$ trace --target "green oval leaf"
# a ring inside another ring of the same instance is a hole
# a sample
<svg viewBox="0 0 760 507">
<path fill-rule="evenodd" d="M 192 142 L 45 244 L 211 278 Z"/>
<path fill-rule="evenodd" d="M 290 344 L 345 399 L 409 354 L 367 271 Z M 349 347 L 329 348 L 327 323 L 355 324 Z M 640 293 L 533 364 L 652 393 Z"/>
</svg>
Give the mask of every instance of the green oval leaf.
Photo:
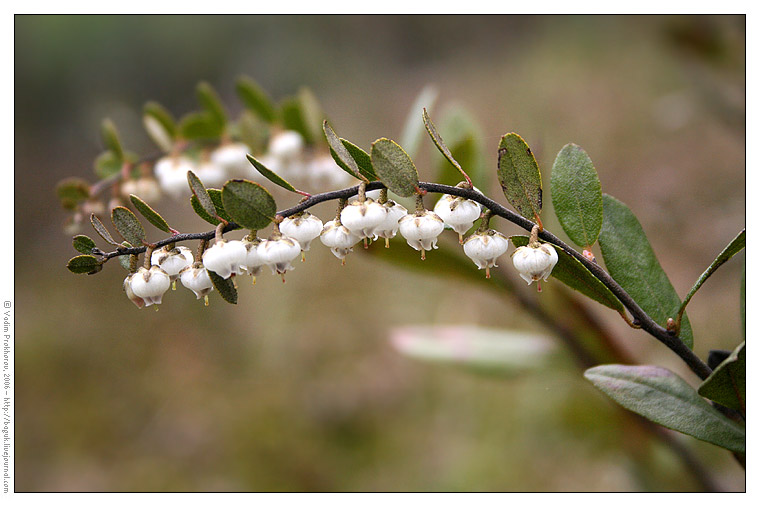
<svg viewBox="0 0 760 507">
<path fill-rule="evenodd" d="M 247 154 L 248 161 L 253 165 L 256 170 L 269 180 L 281 187 L 292 192 L 296 193 L 298 192 L 295 187 L 265 166 L 259 161 L 251 155 Z"/>
<path fill-rule="evenodd" d="M 100 179 L 105 179 L 120 172 L 123 164 L 123 160 L 118 158 L 113 152 L 109 150 L 101 153 L 94 161 L 94 167 L 95 173 Z"/>
<path fill-rule="evenodd" d="M 101 134 L 105 148 L 113 153 L 118 160 L 123 160 L 124 154 L 117 130 L 113 122 L 109 119 L 104 119 L 101 124 Z"/>
<path fill-rule="evenodd" d="M 363 149 L 357 146 L 343 138 L 339 138 L 342 144 L 356 163 L 358 167 L 359 172 L 370 181 L 379 180 L 373 169 L 370 155 L 366 153 Z M 337 155 L 331 147 L 330 152 L 333 158 L 339 166 L 353 175 L 349 169 L 343 166 Z"/>
<path fill-rule="evenodd" d="M 86 254 L 91 254 L 93 248 L 96 248 L 96 244 L 92 239 L 85 235 L 78 235 L 74 236 L 72 242 L 74 249 L 81 253 Z"/>
<path fill-rule="evenodd" d="M 141 245 L 145 237 L 145 232 L 137 217 L 127 208 L 119 206 L 113 209 L 111 215 L 111 219 L 114 226 L 121 236 L 132 245 Z"/>
<path fill-rule="evenodd" d="M 90 219 L 92 225 L 95 231 L 107 242 L 112 245 L 117 246 L 120 244 L 115 241 L 109 232 L 96 215 L 91 214 Z"/>
<path fill-rule="evenodd" d="M 68 260 L 67 267 L 72 273 L 79 274 L 94 274 L 102 270 L 102 264 L 98 260 L 98 259 L 91 255 L 80 255 Z"/>
<path fill-rule="evenodd" d="M 265 188 L 258 184 L 247 180 L 235 179 L 227 182 L 222 189 L 222 201 L 225 209 L 234 222 L 242 227 L 252 230 L 258 230 L 267 226 L 274 218 L 276 214 L 276 204 L 272 196 Z"/>
<path fill-rule="evenodd" d="M 515 209 L 524 217 L 534 221 L 540 215 L 542 207 L 542 184 L 540 170 L 533 154 L 525 141 L 517 133 L 509 133 L 502 137 L 499 145 L 498 156 L 498 165 L 497 176 L 506 198 Z"/>
<path fill-rule="evenodd" d="M 225 301 L 231 304 L 237 304 L 238 297 L 238 293 L 233 281 L 232 277 L 225 279 L 220 276 L 213 271 L 207 270 L 207 272 L 211 280 L 213 285 L 223 299 Z"/>
<path fill-rule="evenodd" d="M 206 213 L 212 216 L 216 214 L 215 206 L 202 182 L 193 171 L 187 171 L 187 177 L 188 183 L 192 193 Z"/>
<path fill-rule="evenodd" d="M 219 123 L 215 115 L 207 111 L 190 113 L 184 116 L 180 121 L 178 128 L 180 136 L 185 139 L 190 140 L 218 141 L 224 129 L 224 125 Z"/>
<path fill-rule="evenodd" d="M 650 317 L 664 327 L 668 318 L 676 318 L 681 302 L 674 288 L 660 265 L 638 220 L 627 206 L 613 197 L 603 194 L 603 225 L 598 239 L 606 266 L 613 279 L 617 281 Z M 687 346 L 693 347 L 693 339 L 691 327 L 688 319 L 684 313 L 681 328 L 680 337 Z"/>
<path fill-rule="evenodd" d="M 330 149 L 331 155 L 338 165 L 347 172 L 353 176 L 363 181 L 370 180 L 362 172 L 357 162 L 341 138 L 340 139 L 325 119 L 323 122 L 323 130 Z"/>
<path fill-rule="evenodd" d="M 146 203 L 136 195 L 130 194 L 130 199 L 138 212 L 148 220 L 148 222 L 164 232 L 171 233 L 172 231 L 165 219 Z"/>
<path fill-rule="evenodd" d="M 176 121 L 171 113 L 163 106 L 157 102 L 153 101 L 150 101 L 143 106 L 143 114 L 151 117 L 158 121 L 162 127 L 170 137 L 172 139 L 176 138 L 177 130 L 177 126 Z"/>
<path fill-rule="evenodd" d="M 275 107 L 267 94 L 255 81 L 248 77 L 243 76 L 236 81 L 236 90 L 239 97 L 245 107 L 266 122 L 271 124 L 275 121 L 276 117 Z"/>
<path fill-rule="evenodd" d="M 270 133 L 268 125 L 248 111 L 244 111 L 238 119 L 236 126 L 236 137 L 248 147 L 250 152 L 255 153 L 262 153 L 266 151 L 267 147 L 267 140 L 269 139 Z"/>
<path fill-rule="evenodd" d="M 148 102 L 143 109 L 143 124 L 148 134 L 158 147 L 167 153 L 171 151 L 174 145 L 177 133 L 177 128 L 175 120 L 169 112 L 159 104 L 155 102 Z"/>
<path fill-rule="evenodd" d="M 451 152 L 437 130 L 425 108 L 423 108 L 423 122 L 427 132 L 440 152 L 441 152 L 451 165 L 464 175 L 465 173 L 461 166 L 453 156 Z"/>
<path fill-rule="evenodd" d="M 725 417 L 698 395 L 696 391 L 680 377 L 664 368 L 653 366 L 631 366 L 614 364 L 594 367 L 585 371 L 584 376 L 609 397 L 622 406 L 658 424 L 738 453 L 745 453 L 745 429 L 733 421 Z"/>
<path fill-rule="evenodd" d="M 68 178 L 59 182 L 56 187 L 56 193 L 62 204 L 65 209 L 75 209 L 79 203 L 89 198 L 90 192 L 90 184 L 84 180 L 77 178 Z"/>
<path fill-rule="evenodd" d="M 295 97 L 290 97 L 282 100 L 280 104 L 280 115 L 282 119 L 283 127 L 288 130 L 293 130 L 299 132 L 302 136 L 307 144 L 313 144 L 315 140 L 312 130 L 308 127 L 306 121 L 300 100 Z"/>
<path fill-rule="evenodd" d="M 603 210 L 601 186 L 597 173 L 589 156 L 581 147 L 571 143 L 564 146 L 557 155 L 552 170 L 550 184 L 554 209 L 564 231 L 575 244 L 581 247 L 590 247 L 596 242 L 601 229 L 603 217 Z"/>
<path fill-rule="evenodd" d="M 551 276 L 573 289 L 606 306 L 622 314 L 625 310 L 624 306 L 610 290 L 585 267 L 580 261 L 557 246 L 553 245 L 558 255 L 558 261 L 552 271 Z M 526 246 L 529 240 L 528 236 L 518 236 L 509 237 L 516 247 Z"/>
<path fill-rule="evenodd" d="M 213 225 L 217 225 L 222 222 L 219 218 L 223 219 L 229 222 L 234 220 L 225 212 L 222 200 L 222 191 L 218 189 L 207 189 L 208 194 L 214 205 L 216 213 L 213 215 L 208 214 L 203 208 L 195 195 L 191 195 L 191 205 L 194 211 L 204 220 Z"/>
<path fill-rule="evenodd" d="M 386 138 L 381 138 L 373 142 L 370 155 L 373 167 L 379 178 L 388 189 L 402 197 L 409 197 L 415 194 L 419 181 L 419 177 L 415 166 L 408 154 L 395 142 Z"/>
<path fill-rule="evenodd" d="M 219 124 L 223 128 L 227 122 L 227 115 L 224 107 L 217 93 L 209 83 L 205 82 L 200 82 L 196 88 L 196 92 L 198 100 L 202 107 L 213 117 L 215 122 Z"/>
<path fill-rule="evenodd" d="M 745 342 L 742 342 L 712 373 L 698 388 L 699 394 L 722 405 L 745 413 L 746 405 L 746 361 Z"/>
<path fill-rule="evenodd" d="M 314 143 L 321 137 L 320 132 L 324 116 L 323 109 L 314 93 L 307 87 L 303 87 L 299 89 L 297 97 L 300 105 L 300 109 L 305 129 L 308 131 L 308 136 L 304 136 L 307 143 L 309 142 Z"/>
</svg>

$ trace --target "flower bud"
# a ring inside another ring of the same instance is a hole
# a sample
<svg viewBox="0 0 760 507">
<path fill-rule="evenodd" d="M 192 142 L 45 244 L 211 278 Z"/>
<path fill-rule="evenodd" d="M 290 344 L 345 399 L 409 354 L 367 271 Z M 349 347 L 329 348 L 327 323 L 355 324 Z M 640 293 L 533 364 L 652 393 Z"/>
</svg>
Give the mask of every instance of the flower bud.
<svg viewBox="0 0 760 507">
<path fill-rule="evenodd" d="M 459 234 L 460 244 L 462 243 L 462 235 L 466 233 L 472 226 L 475 220 L 479 219 L 481 212 L 480 205 L 474 201 L 460 197 L 444 194 L 435 205 L 434 212 L 443 220 L 446 225 L 450 226 L 453 230 Z"/>
<path fill-rule="evenodd" d="M 151 268 L 140 267 L 137 271 L 131 278 L 130 288 L 134 295 L 142 299 L 147 307 L 155 304 L 161 304 L 163 294 L 169 289 L 171 282 L 168 274 L 157 266 L 151 266 Z"/>
<path fill-rule="evenodd" d="M 494 230 L 489 230 L 484 232 L 477 232 L 469 236 L 464 242 L 464 251 L 467 256 L 471 258 L 478 267 L 478 269 L 486 269 L 486 278 L 490 278 L 490 267 L 498 267 L 495 262 L 496 258 L 504 254 L 508 248 L 508 239 L 502 234 Z"/>
<path fill-rule="evenodd" d="M 300 253 L 301 249 L 299 243 L 294 239 L 284 236 L 278 238 L 265 240 L 260 243 L 258 247 L 258 253 L 265 264 L 269 266 L 273 274 L 277 273 L 284 275 L 286 271 L 294 269 L 291 263 Z"/>
<path fill-rule="evenodd" d="M 307 211 L 305 211 L 294 216 L 285 218 L 279 225 L 279 229 L 283 235 L 295 239 L 299 244 L 302 251 L 308 251 L 310 247 L 310 243 L 321 234 L 323 227 L 322 221 L 317 217 Z"/>
<path fill-rule="evenodd" d="M 265 263 L 258 249 L 259 245 L 265 240 L 255 237 L 252 239 L 244 238 L 243 243 L 247 251 L 246 259 L 244 265 L 245 271 L 253 277 L 253 282 L 255 285 L 255 278 L 260 272 Z"/>
<path fill-rule="evenodd" d="M 341 223 L 353 234 L 362 238 L 368 238 L 377 239 L 377 235 L 375 231 L 384 221 L 388 212 L 386 208 L 372 199 L 367 199 L 363 202 L 355 201 L 348 205 L 341 211 L 340 218 Z"/>
<path fill-rule="evenodd" d="M 352 251 L 352 247 L 362 239 L 362 238 L 354 234 L 339 222 L 333 220 L 326 223 L 320 236 L 320 240 L 325 246 L 329 247 L 334 255 L 345 263 L 345 257 Z"/>
<path fill-rule="evenodd" d="M 547 243 L 541 243 L 538 247 L 527 246 L 519 247 L 512 255 L 513 264 L 518 271 L 521 277 L 530 285 L 533 281 L 539 281 L 542 277 L 545 282 L 550 275 L 553 268 L 558 261 L 558 256 L 553 246 Z"/>
<path fill-rule="evenodd" d="M 178 155 L 163 157 L 157 161 L 154 167 L 154 172 L 162 191 L 172 196 L 173 198 L 178 199 L 185 195 L 189 195 L 190 191 L 187 178 L 187 171 L 195 171 L 195 165 L 192 160 L 185 156 Z"/>
<path fill-rule="evenodd" d="M 425 251 L 437 248 L 437 238 L 444 228 L 443 220 L 439 216 L 433 212 L 426 210 L 412 214 L 408 214 L 399 220 L 399 231 L 411 247 L 421 252 L 421 258 L 425 260 Z"/>
<path fill-rule="evenodd" d="M 211 153 L 210 158 L 211 162 L 225 171 L 228 176 L 241 176 L 246 175 L 251 165 L 247 159 L 247 155 L 250 151 L 249 147 L 243 143 L 237 142 L 221 145 Z"/>
<path fill-rule="evenodd" d="M 204 266 L 209 270 L 214 272 L 222 278 L 227 279 L 234 275 L 238 275 L 244 272 L 247 254 L 247 250 L 241 241 L 236 240 L 228 241 L 223 239 L 218 241 L 210 248 L 205 251 L 202 258 Z"/>
<path fill-rule="evenodd" d="M 186 267 L 185 267 L 179 275 L 182 285 L 193 291 L 198 299 L 204 297 L 213 290 L 213 284 L 208 274 L 207 270 L 202 263 L 195 263 Z"/>
<path fill-rule="evenodd" d="M 158 266 L 167 273 L 172 281 L 176 280 L 180 273 L 184 268 L 194 263 L 193 255 L 190 249 L 183 246 L 179 246 L 173 249 L 169 249 L 168 245 L 158 249 L 154 250 L 151 256 L 151 264 Z"/>
<path fill-rule="evenodd" d="M 376 228 L 375 233 L 380 237 L 385 238 L 386 242 L 386 249 L 389 245 L 389 240 L 395 236 L 399 228 L 399 220 L 408 214 L 407 208 L 390 200 L 385 202 L 382 206 L 386 209 L 387 213 L 383 222 Z"/>
</svg>

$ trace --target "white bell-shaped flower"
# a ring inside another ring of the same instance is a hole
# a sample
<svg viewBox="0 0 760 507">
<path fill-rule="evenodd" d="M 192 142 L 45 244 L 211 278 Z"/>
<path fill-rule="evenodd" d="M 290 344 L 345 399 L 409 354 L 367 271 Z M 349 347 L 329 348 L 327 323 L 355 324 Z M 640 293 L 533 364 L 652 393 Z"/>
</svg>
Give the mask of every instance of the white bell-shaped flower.
<svg viewBox="0 0 760 507">
<path fill-rule="evenodd" d="M 192 252 L 189 248 L 182 246 L 178 246 L 173 249 L 169 249 L 168 245 L 158 249 L 154 250 L 151 256 L 151 264 L 158 266 L 167 273 L 172 281 L 176 280 L 180 272 L 186 267 L 191 265 L 194 261 Z"/>
<path fill-rule="evenodd" d="M 235 240 L 229 241 L 222 239 L 204 252 L 202 258 L 204 266 L 209 270 L 214 272 L 222 278 L 227 279 L 234 275 L 238 275 L 244 272 L 247 254 L 247 250 L 241 241 Z"/>
<path fill-rule="evenodd" d="M 198 177 L 204 184 L 204 186 L 212 188 L 221 188 L 224 183 L 228 180 L 228 175 L 225 168 L 209 160 L 208 160 L 200 163 L 200 164 L 195 172 Z"/>
<path fill-rule="evenodd" d="M 145 302 L 142 298 L 135 295 L 132 289 L 132 280 L 136 273 L 130 273 L 125 279 L 123 283 L 123 287 L 128 297 L 138 308 L 142 308 L 145 306 Z"/>
<path fill-rule="evenodd" d="M 512 258 L 514 266 L 518 271 L 520 276 L 530 285 L 533 281 L 537 281 L 541 279 L 547 280 L 558 261 L 558 256 L 556 251 L 553 246 L 547 243 L 541 243 L 537 247 L 527 246 L 520 247 L 513 253 Z"/>
<path fill-rule="evenodd" d="M 399 231 L 411 247 L 421 252 L 421 258 L 425 260 L 425 251 L 433 249 L 437 249 L 437 238 L 444 229 L 444 224 L 442 219 L 432 211 L 426 210 L 425 211 L 408 214 L 399 220 Z"/>
<path fill-rule="evenodd" d="M 354 234 L 339 222 L 333 220 L 326 223 L 320 236 L 320 240 L 325 246 L 329 247 L 333 254 L 345 264 L 345 257 L 352 251 L 352 247 L 363 238 Z"/>
<path fill-rule="evenodd" d="M 355 201 L 345 206 L 340 215 L 340 220 L 343 225 L 354 234 L 362 238 L 368 238 L 377 239 L 376 229 L 382 224 L 387 216 L 388 210 L 382 205 L 371 199 L 367 199 L 363 202 Z"/>
<path fill-rule="evenodd" d="M 180 274 L 180 280 L 182 285 L 194 292 L 198 300 L 199 299 L 204 298 L 207 306 L 208 302 L 206 296 L 214 289 L 213 284 L 208 274 L 207 270 L 202 263 L 195 263 L 190 266 L 185 267 Z"/>
<path fill-rule="evenodd" d="M 305 211 L 296 215 L 286 218 L 279 224 L 279 228 L 282 234 L 288 237 L 295 239 L 299 244 L 302 251 L 308 251 L 310 247 L 311 242 L 320 235 L 323 229 L 323 224 L 320 219 L 307 211 Z"/>
<path fill-rule="evenodd" d="M 163 295 L 169 288 L 171 283 L 169 275 L 158 266 L 151 266 L 151 268 L 140 267 L 132 277 L 130 287 L 134 295 L 140 298 L 145 302 L 145 306 L 150 306 L 154 304 L 161 304 Z"/>
<path fill-rule="evenodd" d="M 306 165 L 306 172 L 309 178 L 311 185 L 316 186 L 324 185 L 330 187 L 337 187 L 341 188 L 349 184 L 352 178 L 349 174 L 339 167 L 333 158 L 328 154 L 320 154 L 313 157 Z"/>
<path fill-rule="evenodd" d="M 479 219 L 481 212 L 480 205 L 474 201 L 460 197 L 444 194 L 435 205 L 434 212 L 443 220 L 446 225 L 450 226 L 453 230 L 459 234 L 460 244 L 462 243 L 462 235 L 466 233 L 472 226 L 475 220 Z"/>
<path fill-rule="evenodd" d="M 509 243 L 507 237 L 495 230 L 489 230 L 484 232 L 477 232 L 469 236 L 464 242 L 464 253 L 481 269 L 486 269 L 486 278 L 490 278 L 490 267 L 498 267 L 495 262 L 498 257 L 506 253 Z"/>
<path fill-rule="evenodd" d="M 162 191 L 177 199 L 190 194 L 187 176 L 187 171 L 195 171 L 196 167 L 193 161 L 186 156 L 178 155 L 163 157 L 157 161 L 154 167 L 154 172 Z"/>
<path fill-rule="evenodd" d="M 136 181 L 136 192 L 132 192 L 142 199 L 145 203 L 152 204 L 161 200 L 161 190 L 159 182 L 155 178 L 148 176 L 143 176 Z"/>
<path fill-rule="evenodd" d="M 376 228 L 375 232 L 378 237 L 385 238 L 386 248 L 389 247 L 389 240 L 395 236 L 399 228 L 399 221 L 408 214 L 408 210 L 403 206 L 390 200 L 383 204 L 387 212 L 386 216 L 383 222 Z"/>
<path fill-rule="evenodd" d="M 243 244 L 247 251 L 244 267 L 247 273 L 253 277 L 253 284 L 255 284 L 256 277 L 261 271 L 265 263 L 260 253 L 258 248 L 264 240 L 257 237 L 250 239 L 247 237 L 243 239 Z"/>
<path fill-rule="evenodd" d="M 250 153 L 250 148 L 243 143 L 238 142 L 222 144 L 210 154 L 210 161 L 217 166 L 223 169 L 229 177 L 243 176 L 247 174 L 249 168 L 252 167 L 247 158 L 247 154 Z"/>
<path fill-rule="evenodd" d="M 301 251 L 299 243 L 293 239 L 285 236 L 281 236 L 276 238 L 262 241 L 258 247 L 258 253 L 265 264 L 269 266 L 273 274 L 279 274 L 283 276 L 283 282 L 285 281 L 284 274 L 289 270 L 295 269 L 291 264 L 294 259 L 298 257 Z"/>
<path fill-rule="evenodd" d="M 292 160 L 301 156 L 304 146 L 304 140 L 302 136 L 299 132 L 292 130 L 286 130 L 273 135 L 268 144 L 268 153 L 284 161 Z"/>
</svg>

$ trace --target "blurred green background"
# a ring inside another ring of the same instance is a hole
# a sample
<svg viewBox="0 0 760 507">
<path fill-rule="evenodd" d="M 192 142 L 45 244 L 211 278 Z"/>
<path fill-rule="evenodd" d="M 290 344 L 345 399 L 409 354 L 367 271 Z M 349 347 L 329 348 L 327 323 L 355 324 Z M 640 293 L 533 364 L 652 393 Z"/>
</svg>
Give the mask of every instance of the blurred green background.
<svg viewBox="0 0 760 507">
<path fill-rule="evenodd" d="M 548 367 L 501 379 L 419 361 L 400 355 L 388 339 L 393 328 L 404 325 L 475 325 L 552 335 L 505 295 L 430 272 L 412 273 L 357 252 L 343 266 L 318 243 L 282 284 L 277 276 L 263 275 L 255 287 L 242 283 L 237 308 L 214 297 L 206 309 L 185 289 L 167 294 L 159 312 L 135 309 L 121 289 L 124 272 L 114 263 L 93 277 L 71 275 L 64 266 L 75 252 L 62 228 L 66 215 L 53 195 L 56 182 L 69 175 L 93 180 L 92 161 L 100 151 L 99 123 L 106 115 L 115 121 L 128 148 L 144 154 L 156 153 L 140 124 L 142 103 L 156 99 L 178 116 L 196 107 L 193 86 L 204 79 L 216 87 L 233 113 L 241 108 L 234 95 L 234 80 L 243 73 L 252 76 L 277 100 L 306 85 L 316 93 L 337 132 L 366 148 L 377 137 L 399 138 L 411 102 L 426 84 L 436 85 L 440 95 L 432 117 L 452 103 L 464 108 L 480 123 L 489 166 L 495 168 L 499 136 L 515 130 L 533 147 L 547 183 L 555 155 L 568 141 L 582 145 L 593 159 L 605 191 L 626 202 L 637 215 L 680 296 L 745 224 L 745 17 L 612 16 L 17 16 L 15 24 L 15 265 L 17 321 L 16 358 L 16 490 L 21 491 L 462 491 L 682 491 L 702 488 L 670 450 L 650 438 L 584 380 L 565 348 Z M 711 278 L 688 307 L 700 357 L 713 348 L 733 349 L 742 339 L 738 308 L 743 252 Z M 695 386 L 697 380 L 662 346 L 593 301 L 582 303 L 639 363 L 670 367 Z M 677 434 L 723 490 L 744 490 L 744 473 L 728 452 Z M 155 207 L 183 232 L 209 229 L 186 204 L 165 199 Z M 572 321 L 572 309 L 557 307 L 561 284 L 550 280 L 539 300 L 549 312 Z M 435 179 L 428 142 L 417 160 L 422 179 Z M 545 225 L 562 236 L 546 195 Z M 294 204 L 295 198 L 275 192 L 280 209 Z M 334 211 L 332 203 L 315 211 L 326 222 Z M 513 225 L 494 223 L 505 234 L 521 233 Z M 532 287 L 517 286 L 530 298 L 538 297 Z M 497 185 L 491 196 L 505 203 Z M 517 279 L 503 258 L 506 275 Z"/>
</svg>

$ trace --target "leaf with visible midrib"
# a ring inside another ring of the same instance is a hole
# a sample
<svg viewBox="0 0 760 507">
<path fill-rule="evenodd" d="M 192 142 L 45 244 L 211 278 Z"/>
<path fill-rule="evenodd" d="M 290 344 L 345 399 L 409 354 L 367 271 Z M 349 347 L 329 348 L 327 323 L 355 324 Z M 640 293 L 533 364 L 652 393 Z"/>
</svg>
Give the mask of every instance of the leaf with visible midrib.
<svg viewBox="0 0 760 507">
<path fill-rule="evenodd" d="M 196 198 L 203 209 L 208 215 L 213 216 L 217 213 L 214 204 L 209 195 L 203 183 L 193 171 L 187 171 L 187 178 L 189 186 L 193 194 Z"/>
<path fill-rule="evenodd" d="M 580 147 L 572 143 L 564 146 L 558 154 L 553 166 L 550 180 L 553 206 L 562 227 L 570 239 L 577 245 L 581 247 L 591 247 L 596 241 L 601 229 L 603 217 L 603 211 L 601 185 L 596 171 L 591 160 L 585 151 Z"/>
<path fill-rule="evenodd" d="M 349 151 L 347 147 L 337 135 L 329 124 L 327 120 L 323 120 L 323 130 L 330 149 L 331 155 L 340 167 L 356 178 L 364 181 L 369 179 L 362 172 L 358 166 L 357 162 Z"/>
<path fill-rule="evenodd" d="M 391 191 L 402 197 L 409 197 L 414 194 L 419 182 L 419 177 L 415 166 L 411 159 L 401 146 L 388 138 L 382 138 L 375 141 L 372 146 L 370 155 L 373 167 L 380 180 Z"/>
<path fill-rule="evenodd" d="M 542 184 L 540 170 L 533 154 L 525 141 L 517 133 L 510 133 L 503 136 L 499 144 L 497 176 L 504 193 L 510 203 L 523 217 L 533 220 L 540 215 L 542 207 Z"/>
<path fill-rule="evenodd" d="M 665 327 L 668 318 L 675 318 L 678 313 L 681 302 L 674 288 L 660 265 L 650 244 L 638 220 L 627 206 L 613 197 L 603 194 L 604 217 L 599 242 L 604 260 L 609 273 L 654 321 Z M 687 316 L 684 314 L 681 327 L 680 337 L 689 348 L 693 347 L 692 330 Z"/>
<path fill-rule="evenodd" d="M 121 236 L 132 245 L 141 245 L 145 237 L 145 232 L 137 217 L 127 208 L 119 206 L 112 209 L 111 219 L 114 226 Z"/>
<path fill-rule="evenodd" d="M 136 195 L 130 194 L 130 200 L 138 211 L 153 225 L 164 232 L 171 233 L 171 229 L 165 219 L 146 203 Z"/>
<path fill-rule="evenodd" d="M 94 274 L 102 270 L 102 265 L 93 255 L 80 255 L 69 260 L 67 267 L 72 273 L 79 274 Z"/>
<path fill-rule="evenodd" d="M 74 249 L 83 254 L 87 254 L 88 255 L 92 253 L 92 249 L 96 247 L 96 245 L 92 239 L 85 235 L 78 235 L 73 238 L 72 242 Z"/>
<path fill-rule="evenodd" d="M 727 407 L 745 412 L 746 402 L 746 361 L 745 342 L 742 342 L 712 373 L 698 388 L 698 393 L 703 396 Z"/>
<path fill-rule="evenodd" d="M 277 211 L 275 201 L 269 192 L 259 184 L 243 179 L 229 180 L 222 189 L 222 201 L 225 209 L 234 222 L 242 227 L 252 230 L 259 230 L 267 226 L 274 218 Z"/>
<path fill-rule="evenodd" d="M 274 172 L 269 169 L 263 164 L 250 154 L 246 154 L 247 158 L 257 171 L 272 182 L 283 188 L 292 192 L 297 192 L 294 186 Z"/>
<path fill-rule="evenodd" d="M 214 205 L 216 211 L 216 215 L 211 215 L 206 212 L 200 204 L 195 194 L 191 196 L 191 205 L 194 211 L 204 220 L 213 225 L 217 225 L 222 222 L 217 218 L 217 216 L 229 222 L 233 219 L 225 212 L 222 200 L 222 191 L 219 189 L 206 189 Z"/>
<path fill-rule="evenodd" d="M 693 388 L 678 376 L 664 368 L 653 366 L 633 366 L 612 364 L 594 367 L 584 371 L 584 376 L 609 397 L 622 406 L 656 423 L 666 427 L 739 453 L 745 453 L 745 429 L 721 414 L 696 393 Z"/>
</svg>

